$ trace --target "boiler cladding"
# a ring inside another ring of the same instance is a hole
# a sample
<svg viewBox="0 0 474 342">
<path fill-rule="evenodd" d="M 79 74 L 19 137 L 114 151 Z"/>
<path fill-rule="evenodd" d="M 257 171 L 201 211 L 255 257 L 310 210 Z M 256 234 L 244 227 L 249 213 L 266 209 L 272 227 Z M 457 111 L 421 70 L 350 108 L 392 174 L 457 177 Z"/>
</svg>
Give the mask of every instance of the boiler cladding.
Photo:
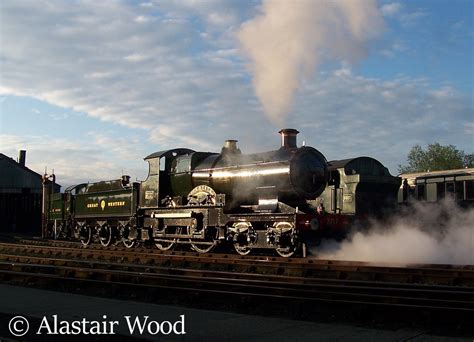
<svg viewBox="0 0 474 342">
<path fill-rule="evenodd" d="M 279 132 L 282 137 L 282 145 L 280 149 L 268 152 L 243 155 L 237 147 L 235 140 L 227 140 L 220 154 L 214 153 L 193 152 L 176 157 L 171 167 L 170 178 L 173 195 L 185 196 L 196 186 L 205 185 L 210 187 L 218 193 L 223 193 L 229 198 L 241 202 L 254 202 L 262 189 L 272 192 L 279 200 L 286 199 L 290 201 L 311 199 L 320 195 L 324 190 L 328 179 L 327 162 L 324 156 L 317 150 L 311 147 L 296 147 L 296 136 L 299 132 L 293 129 L 284 129 Z"/>
</svg>

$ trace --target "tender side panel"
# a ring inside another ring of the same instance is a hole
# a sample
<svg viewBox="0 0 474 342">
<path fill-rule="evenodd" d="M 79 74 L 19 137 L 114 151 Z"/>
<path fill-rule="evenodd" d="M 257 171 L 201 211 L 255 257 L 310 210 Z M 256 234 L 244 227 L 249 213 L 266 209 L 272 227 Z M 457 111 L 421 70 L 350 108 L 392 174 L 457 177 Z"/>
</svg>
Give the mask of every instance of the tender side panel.
<svg viewBox="0 0 474 342">
<path fill-rule="evenodd" d="M 96 193 L 78 194 L 76 198 L 75 215 L 76 219 L 85 218 L 97 218 L 120 217 L 125 217 L 132 216 L 136 211 L 136 189 L 125 189 L 121 190 Z"/>
<path fill-rule="evenodd" d="M 64 208 L 65 210 L 64 194 L 58 193 L 56 193 L 51 196 L 51 199 L 50 220 L 63 220 L 64 218 Z"/>
</svg>

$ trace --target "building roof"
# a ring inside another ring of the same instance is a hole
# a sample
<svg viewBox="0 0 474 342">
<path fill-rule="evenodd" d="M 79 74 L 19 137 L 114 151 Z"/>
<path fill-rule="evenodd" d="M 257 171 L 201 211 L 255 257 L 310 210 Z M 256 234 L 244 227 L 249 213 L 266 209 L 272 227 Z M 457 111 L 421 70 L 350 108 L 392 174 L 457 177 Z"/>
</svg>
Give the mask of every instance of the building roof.
<svg viewBox="0 0 474 342">
<path fill-rule="evenodd" d="M 34 178 L 37 178 L 40 185 L 39 187 L 41 187 L 42 181 L 42 175 L 17 162 L 12 158 L 2 153 L 0 153 L 0 163 L 6 163 L 4 164 L 9 165 L 13 168 L 14 168 L 18 169 L 24 172 L 30 176 Z M 62 186 L 56 183 L 56 186 L 60 187 Z"/>
<path fill-rule="evenodd" d="M 30 173 L 35 176 L 42 178 L 42 175 L 39 174 L 25 166 L 22 165 L 15 161 L 13 158 L 9 157 L 2 153 L 0 153 L 0 160 L 3 161 L 3 160 L 9 163 L 13 166 L 17 167 L 25 171 Z"/>
<path fill-rule="evenodd" d="M 400 177 L 410 179 L 422 177 L 426 177 L 426 178 L 430 177 L 449 176 L 471 175 L 474 174 L 474 168 L 464 168 L 462 169 L 443 170 L 435 171 L 422 172 L 414 173 L 408 173 L 400 174 Z"/>
</svg>

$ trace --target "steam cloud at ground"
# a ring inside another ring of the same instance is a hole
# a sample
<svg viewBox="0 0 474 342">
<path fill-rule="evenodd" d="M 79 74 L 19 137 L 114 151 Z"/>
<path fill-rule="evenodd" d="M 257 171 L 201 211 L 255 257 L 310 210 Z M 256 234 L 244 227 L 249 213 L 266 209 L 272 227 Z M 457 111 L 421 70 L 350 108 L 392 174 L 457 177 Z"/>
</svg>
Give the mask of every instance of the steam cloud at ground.
<svg viewBox="0 0 474 342">
<path fill-rule="evenodd" d="M 425 263 L 446 264 L 461 264 L 470 265 L 474 264 L 474 208 L 469 209 L 463 209 L 456 206 L 452 201 L 446 200 L 438 204 L 417 203 L 412 207 L 403 208 L 402 213 L 392 217 L 385 222 L 377 221 L 371 222 L 368 228 L 356 231 L 340 242 L 325 239 L 313 254 L 322 259 L 328 259 L 411 264 Z"/>
</svg>

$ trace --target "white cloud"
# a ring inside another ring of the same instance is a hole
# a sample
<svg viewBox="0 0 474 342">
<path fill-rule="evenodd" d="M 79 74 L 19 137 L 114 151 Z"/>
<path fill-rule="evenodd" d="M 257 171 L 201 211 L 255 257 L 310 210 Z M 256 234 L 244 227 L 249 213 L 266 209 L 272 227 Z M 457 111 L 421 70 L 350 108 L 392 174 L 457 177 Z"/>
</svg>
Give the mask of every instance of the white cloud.
<svg viewBox="0 0 474 342">
<path fill-rule="evenodd" d="M 452 98 L 455 94 L 456 90 L 449 86 L 444 86 L 442 87 L 434 90 L 430 92 L 430 95 L 436 98 L 436 99 L 440 99 L 440 100 Z"/>
<path fill-rule="evenodd" d="M 347 66 L 343 66 L 343 67 L 334 71 L 334 75 L 338 77 L 351 76 L 352 76 L 352 72 L 350 68 Z"/>
<path fill-rule="evenodd" d="M 383 14 L 387 18 L 395 19 L 400 22 L 404 27 L 408 27 L 417 24 L 420 20 L 428 15 L 428 12 L 423 8 L 416 8 L 416 3 L 409 3 L 403 4 L 399 2 L 393 2 L 386 4 L 382 5 L 380 9 Z"/>
<path fill-rule="evenodd" d="M 19 148 L 27 148 L 30 164 L 40 173 L 46 165 L 54 168 L 66 183 L 119 177 L 121 169 L 143 179 L 148 168 L 142 158 L 153 151 L 175 147 L 186 147 L 198 150 L 219 151 L 224 139 L 237 138 L 243 153 L 279 148 L 278 128 L 268 122 L 253 92 L 250 78 L 239 56 L 233 34 L 253 3 L 200 1 L 196 2 L 147 2 L 137 6 L 113 2 L 96 3 L 82 2 L 68 3 L 41 1 L 26 4 L 16 1 L 2 3 L 1 49 L 2 75 L 0 103 L 10 94 L 33 97 L 58 106 L 84 113 L 93 118 L 130 128 L 137 128 L 143 133 L 140 139 L 130 138 L 128 133 L 102 132 L 100 122 L 83 140 L 51 135 L 1 135 L 0 146 L 3 153 L 15 156 Z M 357 71 L 345 65 L 338 70 L 307 79 L 296 95 L 295 105 L 285 125 L 302 131 L 300 140 L 319 149 L 330 159 L 340 159 L 364 154 L 378 158 L 394 172 L 398 164 L 402 163 L 412 145 L 430 143 L 435 139 L 441 143 L 448 143 L 470 152 L 472 129 L 472 103 L 453 87 L 433 87 L 427 79 L 400 78 L 386 81 L 359 76 Z M 401 51 L 404 44 L 395 42 L 389 51 Z M 47 122 L 49 113 L 43 110 L 41 114 Z"/>
<path fill-rule="evenodd" d="M 207 42 L 201 40 L 200 32 L 190 23 L 189 14 L 184 13 L 180 4 L 155 3 L 153 8 L 168 7 L 174 10 L 167 15 L 158 16 L 152 21 L 135 20 L 147 15 L 148 7 L 134 7 L 121 3 L 106 3 L 96 4 L 81 2 L 72 4 L 60 3 L 50 6 L 48 2 L 37 2 L 24 7 L 20 1 L 3 4 L 2 43 L 2 93 L 35 97 L 50 103 L 80 111 L 103 120 L 131 127 L 138 127 L 149 130 L 158 122 L 164 126 L 178 114 L 183 121 L 202 113 L 213 103 L 231 101 L 236 91 L 246 97 L 250 91 L 242 81 L 246 76 L 245 71 L 234 62 L 235 54 L 226 42 L 221 48 L 206 46 Z M 213 4 L 196 4 L 195 12 L 201 12 Z M 188 54 L 198 43 L 202 50 L 192 54 Z M 193 2 L 185 8 L 191 12 Z M 232 113 L 220 113 L 220 115 L 232 115 Z"/>
<path fill-rule="evenodd" d="M 124 59 L 130 62 L 140 62 L 146 60 L 147 58 L 146 56 L 141 54 L 135 53 L 134 54 L 128 55 L 124 57 Z"/>
<path fill-rule="evenodd" d="M 51 135 L 27 135 L 23 136 L 0 134 L 0 151 L 6 155 L 15 158 L 21 148 L 27 151 L 26 166 L 39 174 L 43 174 L 46 167 L 49 173 L 54 169 L 58 182 L 64 187 L 82 182 L 95 181 L 107 179 L 119 179 L 122 173 L 131 175 L 133 180 L 137 178 L 142 179 L 146 178 L 147 164 L 142 159 L 145 153 L 138 143 L 134 144 L 126 139 L 109 136 L 103 133 L 89 132 L 86 137 L 79 140 L 52 137 Z"/>
<path fill-rule="evenodd" d="M 151 19 L 151 18 L 146 16 L 140 15 L 134 18 L 134 20 L 135 22 L 140 23 L 145 23 L 150 21 Z"/>
<path fill-rule="evenodd" d="M 408 12 L 406 12 L 400 15 L 400 20 L 403 26 L 410 26 L 415 24 L 419 22 L 422 18 L 426 17 L 428 14 L 425 10 L 421 9 L 415 9 L 415 10 Z"/>
<path fill-rule="evenodd" d="M 395 16 L 396 15 L 400 12 L 403 7 L 404 6 L 400 3 L 398 2 L 394 2 L 392 3 L 386 4 L 381 7 L 381 10 L 384 16 L 391 17 Z"/>
<path fill-rule="evenodd" d="M 335 72 L 325 78 L 321 77 L 313 83 L 307 85 L 298 96 L 297 103 L 290 125 L 298 128 L 305 137 L 307 143 L 316 146 L 330 159 L 340 159 L 363 155 L 375 157 L 391 168 L 392 173 L 396 173 L 398 164 L 404 163 L 409 150 L 416 143 L 424 145 L 438 141 L 443 144 L 453 144 L 466 151 L 472 151 L 472 139 L 467 132 L 474 114 L 469 98 L 453 88 L 445 86 L 435 88 L 425 79 L 417 79 L 402 77 L 389 81 L 366 78 L 348 73 Z"/>
<path fill-rule="evenodd" d="M 464 129 L 465 133 L 472 136 L 473 134 L 474 136 L 474 122 L 468 122 L 464 123 Z"/>
<path fill-rule="evenodd" d="M 389 46 L 381 50 L 380 49 L 380 54 L 383 56 L 387 58 L 393 58 L 400 55 L 400 53 L 405 53 L 409 51 L 409 50 L 405 42 L 400 41 L 396 41 Z"/>
</svg>

